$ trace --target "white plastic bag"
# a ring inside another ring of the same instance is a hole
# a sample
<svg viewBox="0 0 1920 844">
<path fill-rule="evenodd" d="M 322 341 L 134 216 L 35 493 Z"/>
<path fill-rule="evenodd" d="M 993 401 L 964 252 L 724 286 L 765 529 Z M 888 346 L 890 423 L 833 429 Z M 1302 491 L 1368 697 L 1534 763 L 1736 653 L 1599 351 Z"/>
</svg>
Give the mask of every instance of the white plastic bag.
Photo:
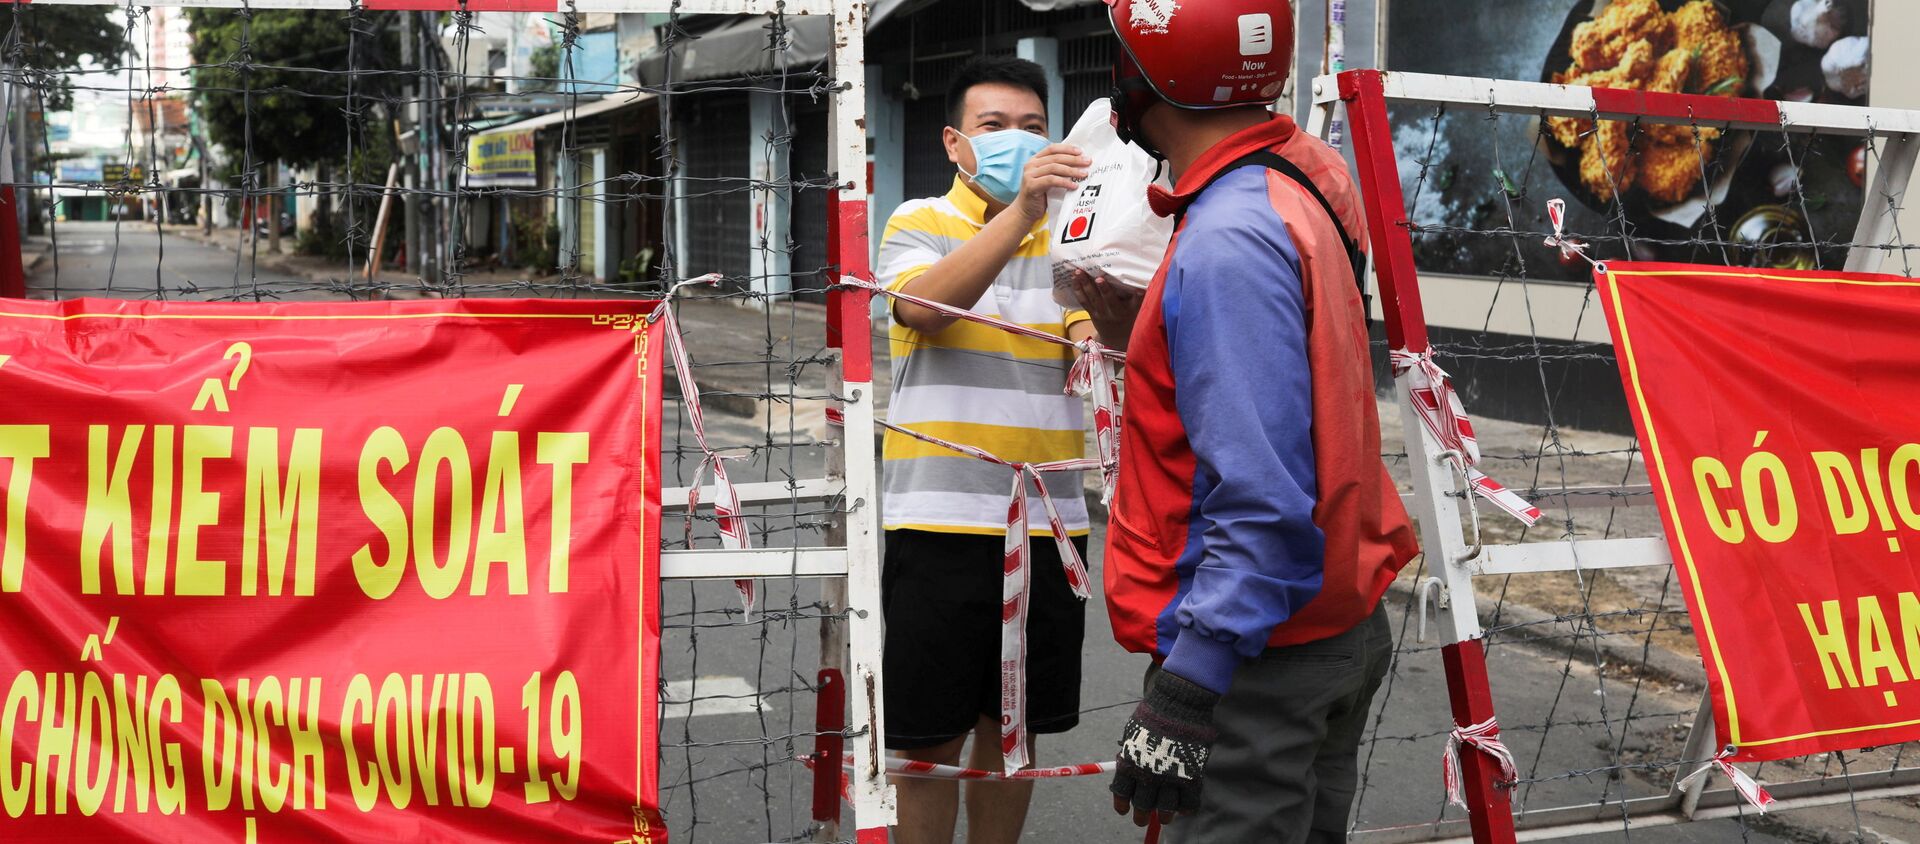
<svg viewBox="0 0 1920 844">
<path fill-rule="evenodd" d="M 1071 271 L 1076 268 L 1142 289 L 1148 285 L 1162 261 L 1174 227 L 1174 219 L 1155 215 L 1148 205 L 1146 193 L 1161 169 L 1151 156 L 1136 146 L 1121 142 L 1111 124 L 1111 104 L 1104 98 L 1093 101 L 1063 142 L 1080 147 L 1092 162 L 1088 177 L 1073 189 L 1050 199 L 1049 214 L 1056 301 L 1067 308 L 1079 305 L 1070 285 Z M 1158 183 L 1170 187 L 1163 176 Z"/>
</svg>

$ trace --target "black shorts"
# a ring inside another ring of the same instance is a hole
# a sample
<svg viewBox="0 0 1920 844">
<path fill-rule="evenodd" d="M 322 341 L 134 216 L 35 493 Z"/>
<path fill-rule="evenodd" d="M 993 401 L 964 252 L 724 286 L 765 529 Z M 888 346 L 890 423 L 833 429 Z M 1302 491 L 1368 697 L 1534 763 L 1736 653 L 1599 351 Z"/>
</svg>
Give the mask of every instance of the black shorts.
<svg viewBox="0 0 1920 844">
<path fill-rule="evenodd" d="M 1000 721 L 1000 650 L 1004 537 L 893 530 L 887 532 L 882 580 L 885 641 L 883 664 L 887 749 L 906 750 L 936 746 L 972 732 L 982 716 Z M 1027 719 L 1031 734 L 1064 732 L 1078 725 L 1085 605 L 1068 587 L 1058 550 L 1050 536 L 1032 539 L 1031 599 L 1027 622 Z M 1087 539 L 1076 536 L 1074 543 L 1086 560 Z"/>
</svg>

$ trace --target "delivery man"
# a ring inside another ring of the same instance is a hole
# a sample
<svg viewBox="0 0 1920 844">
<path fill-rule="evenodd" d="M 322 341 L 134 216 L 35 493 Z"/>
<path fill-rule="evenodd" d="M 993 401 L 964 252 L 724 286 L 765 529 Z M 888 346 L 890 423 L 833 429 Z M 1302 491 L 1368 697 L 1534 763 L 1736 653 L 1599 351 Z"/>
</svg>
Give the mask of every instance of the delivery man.
<svg viewBox="0 0 1920 844">
<path fill-rule="evenodd" d="M 1365 233 L 1360 205 L 1340 154 L 1267 108 L 1281 92 L 1292 62 L 1292 13 L 1287 0 L 1106 0 L 1122 48 L 1116 51 L 1116 123 L 1120 133 L 1169 164 L 1176 187 L 1149 195 L 1156 212 L 1180 218 L 1173 243 L 1146 297 L 1130 339 L 1120 471 L 1104 559 L 1105 585 L 1115 637 L 1125 648 L 1152 656 L 1144 699 L 1123 730 L 1112 791 L 1114 807 L 1144 825 L 1154 814 L 1169 822 L 1172 840 L 1194 842 L 1343 842 L 1355 788 L 1357 750 L 1372 697 L 1386 672 L 1393 651 L 1380 597 L 1419 548 L 1383 461 L 1359 272 Z"/>
</svg>

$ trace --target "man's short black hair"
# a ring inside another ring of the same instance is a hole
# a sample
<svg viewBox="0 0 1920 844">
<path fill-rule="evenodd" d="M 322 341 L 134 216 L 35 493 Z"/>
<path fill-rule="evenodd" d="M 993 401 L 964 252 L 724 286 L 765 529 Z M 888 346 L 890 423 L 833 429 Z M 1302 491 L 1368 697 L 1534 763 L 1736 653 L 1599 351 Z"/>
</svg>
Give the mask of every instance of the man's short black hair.
<svg viewBox="0 0 1920 844">
<path fill-rule="evenodd" d="M 977 85 L 994 83 L 1005 84 L 1032 91 L 1045 106 L 1048 98 L 1048 86 L 1043 68 L 1034 62 L 1019 58 L 979 56 L 970 60 L 959 69 L 948 87 L 947 104 L 950 125 L 957 129 L 964 128 L 965 118 L 963 111 L 967 92 Z"/>
</svg>

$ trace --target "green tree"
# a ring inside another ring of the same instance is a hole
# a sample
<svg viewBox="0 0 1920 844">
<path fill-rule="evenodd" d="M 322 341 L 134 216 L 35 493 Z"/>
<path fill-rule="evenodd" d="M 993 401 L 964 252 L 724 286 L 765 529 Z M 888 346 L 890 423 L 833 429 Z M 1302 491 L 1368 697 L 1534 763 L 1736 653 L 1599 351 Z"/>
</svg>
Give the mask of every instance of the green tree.
<svg viewBox="0 0 1920 844">
<path fill-rule="evenodd" d="M 540 91 L 553 90 L 556 86 L 556 81 L 560 75 L 562 51 L 560 45 L 550 44 L 532 50 L 530 56 L 530 74 L 536 78 L 523 84 L 523 91 Z"/>
<path fill-rule="evenodd" d="M 246 169 L 258 172 L 256 184 L 273 189 L 274 162 L 319 169 L 321 182 L 347 182 L 363 189 L 346 196 L 362 222 L 371 219 L 367 185 L 377 187 L 397 149 L 390 104 L 398 99 L 396 13 L 345 14 L 334 10 L 264 10 L 247 13 L 231 9 L 190 8 L 186 11 L 193 42 L 195 104 L 209 139 L 224 148 L 232 173 L 244 182 Z M 332 193 L 320 194 L 318 227 L 302 234 L 302 251 L 344 254 L 345 207 L 337 208 Z M 269 193 L 268 220 L 279 220 L 278 195 Z M 348 235 L 358 242 L 367 238 L 364 230 Z M 279 239 L 277 222 L 271 229 L 275 250 Z"/>
<path fill-rule="evenodd" d="M 260 10 L 247 14 L 229 9 L 187 8 L 195 65 L 195 97 L 211 139 L 237 158 L 249 155 L 255 162 L 280 161 L 301 167 L 346 160 L 350 149 L 371 141 L 367 136 L 385 134 L 386 119 L 373 105 L 393 95 L 391 77 L 380 72 L 394 69 L 396 49 L 391 14 L 370 13 L 354 18 L 335 10 Z M 349 93 L 355 98 L 349 113 Z"/>
<path fill-rule="evenodd" d="M 72 72 L 87 68 L 117 70 L 123 66 L 127 47 L 123 10 L 115 7 L 87 5 L 16 5 L 11 26 L 20 46 L 18 65 L 34 75 L 42 101 L 38 106 L 47 112 L 66 111 L 72 109 Z"/>
</svg>

